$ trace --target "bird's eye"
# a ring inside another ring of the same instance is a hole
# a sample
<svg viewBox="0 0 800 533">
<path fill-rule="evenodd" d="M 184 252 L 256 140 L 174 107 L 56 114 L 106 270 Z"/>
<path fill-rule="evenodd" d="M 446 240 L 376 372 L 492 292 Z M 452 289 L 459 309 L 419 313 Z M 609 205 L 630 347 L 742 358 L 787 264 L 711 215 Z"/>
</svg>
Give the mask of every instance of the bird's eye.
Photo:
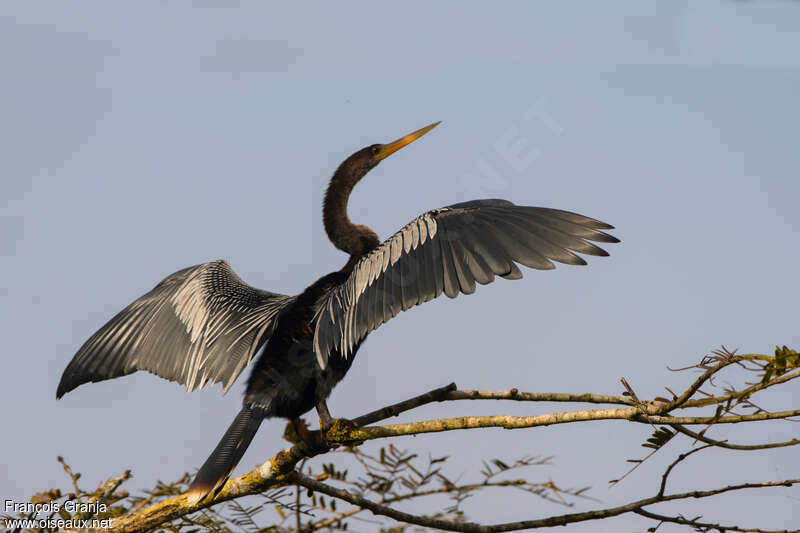
<svg viewBox="0 0 800 533">
<path fill-rule="evenodd" d="M 380 150 L 380 146 L 378 145 L 374 145 L 373 147 L 372 145 L 371 151 L 373 155 L 377 155 L 378 154 Z"/>
</svg>

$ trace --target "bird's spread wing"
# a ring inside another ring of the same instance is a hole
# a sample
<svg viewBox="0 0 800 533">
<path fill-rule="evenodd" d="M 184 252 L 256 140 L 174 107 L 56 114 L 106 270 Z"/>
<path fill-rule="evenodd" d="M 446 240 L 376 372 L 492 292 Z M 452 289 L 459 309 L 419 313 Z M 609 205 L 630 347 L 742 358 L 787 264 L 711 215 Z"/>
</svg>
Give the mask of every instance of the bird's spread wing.
<svg viewBox="0 0 800 533">
<path fill-rule="evenodd" d="M 149 292 L 125 308 L 85 342 L 64 371 L 57 392 L 57 398 L 86 382 L 95 382 L 129 374 L 138 370 L 147 370 L 164 378 L 184 384 L 189 391 L 202 387 L 207 381 L 223 383 L 224 394 L 272 331 L 277 314 L 295 298 L 253 288 L 242 281 L 225 261 L 219 260 L 187 268 L 170 275 Z"/>
<path fill-rule="evenodd" d="M 452 298 L 460 293 L 471 294 L 475 289 L 475 283 L 488 284 L 497 275 L 510 279 L 519 279 L 522 275 L 515 262 L 536 269 L 553 269 L 553 261 L 571 264 L 587 264 L 572 251 L 604 257 L 608 253 L 588 241 L 612 243 L 619 240 L 601 231 L 613 226 L 575 213 L 547 208 L 517 206 L 505 200 L 478 200 L 458 204 L 428 212 L 418 217 L 360 260 L 345 283 L 326 296 L 317 312 L 314 346 L 320 365 L 324 367 L 331 352 L 336 349 L 343 357 L 349 357 L 354 347 L 365 335 L 404 310 L 437 297 L 443 293 Z"/>
</svg>

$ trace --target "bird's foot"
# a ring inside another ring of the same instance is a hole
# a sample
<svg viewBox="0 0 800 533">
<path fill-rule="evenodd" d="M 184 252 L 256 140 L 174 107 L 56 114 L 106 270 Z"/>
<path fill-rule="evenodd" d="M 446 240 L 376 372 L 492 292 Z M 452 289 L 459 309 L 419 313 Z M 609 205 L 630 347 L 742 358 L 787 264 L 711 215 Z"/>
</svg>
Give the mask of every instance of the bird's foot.
<svg viewBox="0 0 800 533">
<path fill-rule="evenodd" d="M 324 399 L 317 404 L 316 408 L 320 418 L 321 436 L 329 447 L 334 448 L 342 444 L 351 445 L 357 445 L 362 443 L 352 436 L 357 431 L 358 426 L 350 420 L 341 418 L 335 419 L 331 416 Z"/>
<path fill-rule="evenodd" d="M 334 421 L 332 417 L 325 401 L 321 400 L 316 406 L 320 421 L 320 427 L 323 434 L 327 433 L 327 432 L 332 426 Z"/>
</svg>

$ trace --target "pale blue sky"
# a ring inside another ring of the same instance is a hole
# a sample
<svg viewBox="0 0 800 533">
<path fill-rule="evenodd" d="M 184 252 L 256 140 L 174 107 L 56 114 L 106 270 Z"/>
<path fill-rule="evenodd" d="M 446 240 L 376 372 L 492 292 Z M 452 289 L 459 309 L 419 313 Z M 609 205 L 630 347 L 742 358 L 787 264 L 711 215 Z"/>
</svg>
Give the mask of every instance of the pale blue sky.
<svg viewBox="0 0 800 533">
<path fill-rule="evenodd" d="M 683 386 L 692 377 L 665 369 L 691 364 L 721 344 L 746 351 L 769 351 L 776 343 L 799 347 L 798 314 L 800 119 L 800 5 L 790 2 L 435 3 L 309 5 L 299 9 L 258 2 L 6 3 L 0 17 L 1 210 L 0 239 L 5 382 L 0 397 L 6 410 L 0 497 L 21 501 L 38 490 L 67 483 L 54 457 L 62 454 L 93 488 L 103 477 L 132 468 L 131 489 L 146 488 L 200 466 L 238 409 L 243 383 L 221 399 L 219 387 L 193 394 L 146 373 L 79 388 L 56 403 L 55 389 L 62 370 L 82 342 L 111 316 L 175 269 L 224 257 L 247 282 L 272 291 L 293 293 L 346 261 L 327 241 L 320 220 L 321 193 L 340 160 L 364 145 L 387 141 L 439 119 L 443 125 L 375 170 L 353 193 L 350 215 L 385 237 L 425 210 L 472 198 L 491 197 L 572 210 L 613 223 L 622 242 L 583 268 L 562 266 L 551 272 L 526 271 L 524 280 L 483 286 L 472 296 L 426 304 L 394 319 L 371 336 L 329 403 L 334 415 L 350 417 L 455 380 L 461 387 L 618 394 L 623 375 L 645 397 Z M 420 437 L 397 442 L 416 451 L 455 454 L 465 476 L 487 455 L 510 459 L 525 454 L 556 454 L 555 465 L 532 473 L 567 486 L 594 485 L 593 495 L 612 505 L 654 491 L 663 464 L 689 444 L 675 445 L 610 492 L 605 482 L 620 475 L 650 431 L 647 427 L 607 422 L 511 432 L 496 430 Z M 797 449 L 750 455 L 722 454 L 679 471 L 674 487 L 711 487 L 736 481 L 797 477 Z M 756 497 L 765 519 L 751 517 L 741 496 L 671 507 L 677 512 L 772 528 L 798 526 L 800 490 L 771 490 Z M 505 508 L 489 495 L 469 513 L 475 520 L 500 521 L 564 512 L 558 507 L 516 497 Z M 564 406 L 432 405 L 409 418 L 488 413 L 543 413 Z M 281 446 L 282 420 L 263 425 L 237 473 L 258 464 Z M 796 437 L 787 424 L 723 429 L 716 436 L 749 442 Z M 774 405 L 798 407 L 796 387 L 773 396 Z M 522 163 L 501 154 L 508 142 L 523 142 Z M 623 531 L 643 530 L 648 522 L 628 517 L 615 522 Z M 574 526 L 569 531 L 595 531 L 595 525 Z"/>
</svg>

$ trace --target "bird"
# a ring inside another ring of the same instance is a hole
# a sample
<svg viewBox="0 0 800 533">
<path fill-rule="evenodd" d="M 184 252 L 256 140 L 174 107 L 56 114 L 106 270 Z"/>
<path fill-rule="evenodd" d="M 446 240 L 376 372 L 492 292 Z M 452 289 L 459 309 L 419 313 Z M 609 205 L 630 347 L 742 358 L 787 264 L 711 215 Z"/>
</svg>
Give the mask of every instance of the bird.
<svg viewBox="0 0 800 533">
<path fill-rule="evenodd" d="M 365 175 L 387 157 L 426 134 L 441 122 L 436 122 L 389 143 L 369 145 L 346 158 L 334 172 L 324 196 L 322 217 L 327 236 L 334 246 L 349 255 L 345 266 L 320 278 L 294 297 L 255 288 L 242 281 L 225 260 L 211 261 L 176 271 L 112 318 L 82 345 L 64 370 L 57 389 L 57 399 L 84 383 L 101 381 L 144 370 L 184 385 L 190 392 L 210 383 L 222 383 L 223 395 L 252 361 L 241 409 L 187 490 L 198 501 L 218 491 L 230 476 L 265 418 L 281 417 L 297 423 L 299 417 L 316 407 L 323 432 L 334 422 L 326 402 L 334 386 L 343 379 L 367 335 L 401 312 L 445 294 L 449 298 L 471 293 L 497 276 L 513 280 L 523 277 L 518 265 L 541 270 L 554 269 L 553 261 L 573 265 L 587 264 L 577 253 L 605 257 L 608 253 L 593 243 L 616 243 L 620 240 L 604 231 L 614 227 L 593 218 L 558 209 L 522 206 L 500 199 L 470 200 L 425 212 L 382 242 L 370 227 L 351 222 L 346 211 L 351 191 Z"/>
</svg>

